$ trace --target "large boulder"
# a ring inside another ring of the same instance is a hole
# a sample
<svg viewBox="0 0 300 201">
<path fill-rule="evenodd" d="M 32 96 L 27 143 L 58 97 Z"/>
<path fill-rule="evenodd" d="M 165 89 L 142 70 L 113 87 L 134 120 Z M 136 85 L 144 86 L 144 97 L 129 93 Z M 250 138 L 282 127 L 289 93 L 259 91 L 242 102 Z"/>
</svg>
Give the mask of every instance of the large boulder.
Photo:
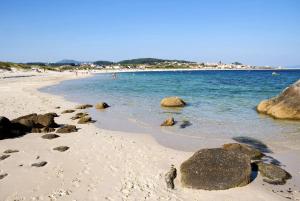
<svg viewBox="0 0 300 201">
<path fill-rule="evenodd" d="M 272 164 L 268 164 L 263 162 L 259 162 L 257 163 L 258 169 L 260 173 L 263 177 L 264 178 L 263 181 L 264 181 L 271 184 L 278 185 L 282 185 L 286 183 L 286 180 L 291 179 L 292 177 L 288 172 L 281 168 L 277 166 Z"/>
<path fill-rule="evenodd" d="M 110 107 L 107 103 L 103 102 L 99 102 L 101 103 L 97 103 L 95 106 L 96 109 L 105 109 L 109 107 Z"/>
<path fill-rule="evenodd" d="M 183 107 L 187 104 L 180 98 L 178 97 L 165 97 L 167 98 L 163 98 L 160 103 L 162 105 L 160 106 L 167 107 Z"/>
<path fill-rule="evenodd" d="M 258 160 L 265 156 L 262 152 L 257 149 L 245 144 L 233 143 L 227 143 L 229 144 L 224 144 L 223 147 L 226 150 L 234 151 L 236 152 L 245 154 L 249 156 L 251 160 Z"/>
<path fill-rule="evenodd" d="M 283 90 L 279 95 L 268 100 L 264 100 L 259 103 L 257 107 L 257 111 L 261 113 L 269 115 L 275 118 L 282 119 L 287 119 L 300 120 L 300 80 L 297 81 L 297 82 Z"/>
<path fill-rule="evenodd" d="M 250 181 L 251 169 L 251 163 L 250 159 L 247 155 L 239 153 L 233 151 L 229 151 L 221 148 L 215 148 L 211 149 L 203 149 L 198 151 L 191 157 L 187 160 L 181 164 L 180 170 L 181 174 L 181 182 L 183 186 L 197 189 L 214 190 L 220 190 L 227 189 L 235 187 L 239 187 L 247 185 Z"/>
<path fill-rule="evenodd" d="M 47 127 L 54 128 L 58 126 L 55 122 L 54 119 L 55 115 L 51 113 L 46 113 L 48 114 L 41 115 L 37 115 L 37 119 L 36 123 L 42 127 Z"/>
</svg>

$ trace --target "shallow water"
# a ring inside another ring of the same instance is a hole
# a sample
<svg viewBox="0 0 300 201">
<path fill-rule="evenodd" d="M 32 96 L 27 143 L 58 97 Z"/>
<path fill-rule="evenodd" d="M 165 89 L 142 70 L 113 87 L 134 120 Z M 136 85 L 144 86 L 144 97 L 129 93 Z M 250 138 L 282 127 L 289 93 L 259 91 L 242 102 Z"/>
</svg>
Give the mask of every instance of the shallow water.
<svg viewBox="0 0 300 201">
<path fill-rule="evenodd" d="M 140 133 L 148 133 L 154 136 L 159 143 L 176 149 L 195 150 L 201 146 L 239 136 L 246 136 L 265 141 L 274 141 L 278 142 L 291 139 L 297 141 L 300 137 L 300 122 L 291 121 L 275 120 L 267 116 L 258 114 L 255 110 L 256 105 L 262 100 L 275 96 L 288 86 L 300 78 L 300 70 L 281 70 L 278 76 L 272 76 L 272 71 L 188 71 L 166 72 L 152 72 L 118 73 L 117 79 L 112 79 L 112 74 L 98 74 L 93 77 L 83 79 L 66 81 L 54 86 L 43 88 L 42 91 L 64 96 L 68 100 L 84 103 L 89 103 L 93 104 L 103 101 L 107 102 L 111 107 L 104 111 L 97 111 L 93 109 L 89 111 L 96 120 L 99 127 L 106 129 Z M 182 109 L 167 109 L 160 107 L 160 100 L 167 96 L 181 96 L 189 105 Z M 174 127 L 166 128 L 160 128 L 161 121 L 172 115 L 178 123 Z M 188 120 L 191 124 L 184 128 L 179 127 L 183 122 Z"/>
</svg>

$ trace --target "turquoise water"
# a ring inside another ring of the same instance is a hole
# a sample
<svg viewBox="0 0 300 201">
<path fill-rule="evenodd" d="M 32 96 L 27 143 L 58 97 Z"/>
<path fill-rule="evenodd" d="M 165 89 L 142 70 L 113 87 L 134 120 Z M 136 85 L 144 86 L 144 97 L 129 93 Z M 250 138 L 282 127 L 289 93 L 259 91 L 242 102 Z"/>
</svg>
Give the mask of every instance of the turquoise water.
<svg viewBox="0 0 300 201">
<path fill-rule="evenodd" d="M 200 146 L 211 141 L 221 141 L 239 136 L 251 137 L 262 140 L 280 141 L 284 139 L 295 139 L 300 133 L 300 122 L 275 120 L 267 116 L 258 114 L 255 110 L 255 106 L 262 100 L 275 96 L 287 86 L 300 79 L 300 70 L 281 70 L 278 76 L 272 76 L 272 71 L 189 71 L 167 72 L 152 72 L 118 73 L 117 79 L 112 79 L 112 74 L 98 74 L 92 77 L 78 80 L 65 81 L 60 84 L 42 89 L 43 91 L 60 95 L 71 101 L 94 104 L 103 100 L 113 107 L 102 112 L 91 109 L 90 112 L 97 121 L 98 126 L 106 129 L 140 133 L 147 133 L 152 135 L 162 144 L 173 148 L 193 150 Z M 189 105 L 181 110 L 160 108 L 160 100 L 167 96 L 181 96 Z M 163 129 L 159 126 L 163 120 L 172 115 L 178 123 L 173 127 Z M 183 129 L 179 126 L 186 120 L 192 124 Z"/>
</svg>

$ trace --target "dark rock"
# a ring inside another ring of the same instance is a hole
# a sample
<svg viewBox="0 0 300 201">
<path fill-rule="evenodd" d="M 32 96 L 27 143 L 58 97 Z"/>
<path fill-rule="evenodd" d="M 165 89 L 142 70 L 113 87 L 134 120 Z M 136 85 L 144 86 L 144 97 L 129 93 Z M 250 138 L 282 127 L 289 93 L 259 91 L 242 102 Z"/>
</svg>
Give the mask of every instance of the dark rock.
<svg viewBox="0 0 300 201">
<path fill-rule="evenodd" d="M 80 105 L 75 108 L 77 109 L 84 109 L 93 107 L 93 105 L 87 104 L 82 104 L 84 105 Z"/>
<path fill-rule="evenodd" d="M 87 116 L 84 116 L 80 118 L 78 122 L 78 124 L 94 123 L 92 122 L 94 122 L 91 117 Z"/>
<path fill-rule="evenodd" d="M 9 175 L 6 173 L 2 174 L 0 174 L 0 180 L 6 177 L 7 176 Z"/>
<path fill-rule="evenodd" d="M 70 110 L 65 110 L 61 113 L 63 114 L 67 113 L 71 113 L 75 112 L 75 110 L 69 109 Z"/>
<path fill-rule="evenodd" d="M 180 128 L 182 128 L 182 129 L 192 125 L 189 121 L 185 120 L 181 122 L 183 123 L 180 124 Z"/>
<path fill-rule="evenodd" d="M 2 153 L 9 154 L 19 152 L 19 150 L 15 150 L 9 149 L 7 150 L 6 150 Z"/>
<path fill-rule="evenodd" d="M 43 131 L 39 128 L 32 128 L 31 131 L 31 133 L 41 133 Z"/>
<path fill-rule="evenodd" d="M 67 146 L 61 146 L 53 148 L 53 150 L 60 151 L 60 152 L 64 152 L 68 150 L 70 148 Z"/>
<path fill-rule="evenodd" d="M 9 157 L 11 156 L 9 155 L 1 155 L 0 157 L 0 161 L 4 160 Z"/>
<path fill-rule="evenodd" d="M 31 114 L 19 117 L 13 120 L 12 119 L 12 123 L 18 123 L 26 127 L 30 130 L 34 127 L 35 127 L 37 120 L 37 115 L 38 114 L 35 113 Z"/>
<path fill-rule="evenodd" d="M 58 106 L 56 107 L 54 108 L 56 109 L 60 109 L 62 107 Z"/>
<path fill-rule="evenodd" d="M 174 118 L 172 117 L 167 119 L 160 125 L 163 126 L 173 126 L 175 123 Z"/>
<path fill-rule="evenodd" d="M 11 123 L 9 119 L 3 116 L 0 116 L 0 140 L 3 139 L 8 138 L 10 133 L 11 125 Z"/>
<path fill-rule="evenodd" d="M 292 177 L 288 172 L 281 168 L 277 166 L 272 164 L 268 164 L 263 162 L 257 162 L 259 173 L 264 177 L 263 181 L 264 181 L 271 184 L 278 185 L 282 185 L 286 183 L 286 180 L 291 179 Z"/>
<path fill-rule="evenodd" d="M 186 161 L 182 163 L 180 168 L 181 176 L 181 182 L 183 186 L 197 189 L 214 190 L 220 190 L 243 186 L 247 185 L 250 181 L 251 171 L 250 158 L 246 155 L 231 151 L 225 150 L 221 148 L 216 148 L 212 149 L 203 149 L 198 151 L 191 157 Z"/>
<path fill-rule="evenodd" d="M 59 135 L 53 134 L 44 134 L 46 135 L 40 136 L 44 139 L 54 139 L 60 137 Z"/>
<path fill-rule="evenodd" d="M 30 166 L 37 167 L 42 167 L 46 165 L 48 163 L 45 161 L 41 161 L 43 162 L 34 163 Z"/>
<path fill-rule="evenodd" d="M 55 128 L 45 127 L 46 128 L 42 128 L 41 131 L 41 132 L 46 133 L 54 132 L 55 130 Z"/>
<path fill-rule="evenodd" d="M 226 151 L 227 150 L 233 151 L 241 153 L 248 155 L 252 160 L 257 160 L 261 159 L 265 155 L 257 149 L 245 144 L 233 143 L 227 143 L 229 144 L 224 144 L 223 147 Z"/>
<path fill-rule="evenodd" d="M 172 165 L 170 170 L 165 174 L 165 181 L 167 185 L 167 189 L 168 188 L 174 189 L 175 185 L 174 184 L 174 179 L 175 179 L 177 175 L 177 171 L 176 168 Z"/>
<path fill-rule="evenodd" d="M 110 107 L 107 103 L 103 102 L 99 102 L 101 103 L 97 103 L 95 106 L 96 109 L 105 109 L 109 107 Z"/>
<path fill-rule="evenodd" d="M 77 113 L 74 117 L 70 118 L 73 120 L 80 119 L 80 118 L 88 115 L 88 113 Z"/>
<path fill-rule="evenodd" d="M 43 115 L 50 115 L 54 117 L 59 117 L 59 115 L 58 114 L 54 112 L 49 112 L 51 113 L 47 113 Z"/>
<path fill-rule="evenodd" d="M 35 122 L 43 127 L 57 127 L 57 125 L 54 120 L 54 117 L 59 115 L 55 114 L 57 113 L 46 113 L 48 114 L 41 115 L 37 115 L 37 122 Z"/>
<path fill-rule="evenodd" d="M 77 130 L 76 126 L 72 125 L 64 125 L 64 126 L 60 128 L 55 132 L 58 133 L 66 133 L 77 132 L 78 128 Z"/>
</svg>

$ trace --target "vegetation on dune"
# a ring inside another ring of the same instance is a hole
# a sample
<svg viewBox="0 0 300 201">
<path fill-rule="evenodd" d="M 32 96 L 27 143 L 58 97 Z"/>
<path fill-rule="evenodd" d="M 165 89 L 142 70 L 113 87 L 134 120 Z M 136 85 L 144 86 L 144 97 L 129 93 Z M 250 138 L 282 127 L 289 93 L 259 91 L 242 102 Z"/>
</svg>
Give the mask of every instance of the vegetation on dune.
<svg viewBox="0 0 300 201">
<path fill-rule="evenodd" d="M 29 65 L 25 64 L 20 64 L 9 62 L 1 62 L 0 60 L 0 69 L 6 70 L 10 70 L 9 71 L 13 68 L 20 69 L 31 69 L 31 67 Z"/>
<path fill-rule="evenodd" d="M 149 58 L 141 58 L 137 59 L 125 60 L 118 62 L 118 63 L 122 65 L 126 65 L 143 64 L 154 65 L 160 63 L 167 62 L 171 62 L 188 63 L 193 63 L 193 62 L 181 60 L 167 60 L 163 59 Z"/>
<path fill-rule="evenodd" d="M 114 64 L 114 62 L 108 61 L 100 61 L 102 60 L 93 62 L 93 64 L 101 66 L 110 65 Z"/>
</svg>

